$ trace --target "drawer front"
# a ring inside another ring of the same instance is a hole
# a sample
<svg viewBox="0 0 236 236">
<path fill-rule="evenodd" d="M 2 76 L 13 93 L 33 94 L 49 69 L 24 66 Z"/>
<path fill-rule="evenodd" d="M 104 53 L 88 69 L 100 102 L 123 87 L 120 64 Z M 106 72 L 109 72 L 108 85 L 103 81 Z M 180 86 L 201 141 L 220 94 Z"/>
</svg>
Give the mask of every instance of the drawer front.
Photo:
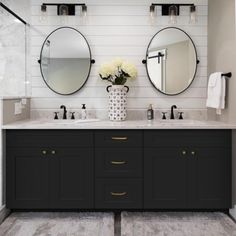
<svg viewBox="0 0 236 236">
<path fill-rule="evenodd" d="M 231 130 L 160 130 L 158 131 L 144 131 L 144 146 L 147 147 L 231 147 Z"/>
<path fill-rule="evenodd" d="M 92 131 L 67 130 L 51 130 L 53 131 L 47 130 L 8 130 L 6 134 L 7 142 L 7 146 L 12 147 L 68 147 L 91 147 L 93 144 L 93 135 Z"/>
<path fill-rule="evenodd" d="M 95 204 L 96 209 L 141 209 L 143 206 L 142 202 L 143 196 L 142 197 L 143 192 L 142 187 L 142 180 L 140 179 L 97 179 L 96 183 Z"/>
<path fill-rule="evenodd" d="M 141 147 L 143 138 L 142 136 L 142 132 L 138 131 L 134 131 L 124 130 L 125 131 L 119 130 L 113 130 L 109 131 L 97 132 L 95 134 L 95 146 L 100 147 Z"/>
<path fill-rule="evenodd" d="M 143 175 L 143 170 L 142 166 L 143 161 L 142 156 L 142 149 L 138 148 L 137 149 L 131 148 L 122 149 L 110 148 L 97 148 L 95 152 L 95 162 L 96 176 L 99 177 L 127 177 L 131 178 L 142 177 Z"/>
</svg>

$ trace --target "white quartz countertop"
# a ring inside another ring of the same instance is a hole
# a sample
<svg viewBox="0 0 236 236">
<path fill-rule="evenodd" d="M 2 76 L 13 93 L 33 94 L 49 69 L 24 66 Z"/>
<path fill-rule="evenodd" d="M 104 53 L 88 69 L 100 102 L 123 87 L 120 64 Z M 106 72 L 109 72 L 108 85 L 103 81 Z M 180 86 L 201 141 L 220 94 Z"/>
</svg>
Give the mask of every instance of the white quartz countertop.
<svg viewBox="0 0 236 236">
<path fill-rule="evenodd" d="M 106 120 L 100 120 L 93 119 L 89 120 L 56 120 L 57 121 L 51 120 L 26 120 L 20 121 L 2 126 L 2 129 L 8 130 L 9 129 L 66 129 L 236 129 L 236 124 L 225 123 L 221 122 L 213 121 L 208 121 L 186 120 L 165 120 L 167 121 L 159 120 L 150 121 L 144 120 L 130 120 L 119 122 L 114 122 Z"/>
</svg>

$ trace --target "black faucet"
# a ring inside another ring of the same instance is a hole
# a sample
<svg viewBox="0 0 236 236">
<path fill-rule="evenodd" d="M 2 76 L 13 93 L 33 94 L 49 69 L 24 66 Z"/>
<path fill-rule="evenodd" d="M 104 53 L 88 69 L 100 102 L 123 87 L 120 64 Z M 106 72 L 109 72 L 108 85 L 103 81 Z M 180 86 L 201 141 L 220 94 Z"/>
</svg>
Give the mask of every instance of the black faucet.
<svg viewBox="0 0 236 236">
<path fill-rule="evenodd" d="M 177 107 L 178 106 L 175 105 L 171 106 L 171 114 L 170 119 L 173 119 L 171 120 L 175 119 L 174 113 L 174 109 L 177 109 Z"/>
<path fill-rule="evenodd" d="M 61 105 L 60 109 L 64 109 L 63 115 L 63 119 L 67 119 L 67 113 L 66 106 L 65 105 Z"/>
</svg>

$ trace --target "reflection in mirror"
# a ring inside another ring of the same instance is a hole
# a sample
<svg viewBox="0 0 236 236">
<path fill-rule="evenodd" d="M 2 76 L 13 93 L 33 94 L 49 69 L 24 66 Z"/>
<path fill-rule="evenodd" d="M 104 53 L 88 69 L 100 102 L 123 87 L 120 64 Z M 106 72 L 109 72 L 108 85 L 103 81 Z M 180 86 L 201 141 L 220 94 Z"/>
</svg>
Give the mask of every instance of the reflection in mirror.
<svg viewBox="0 0 236 236">
<path fill-rule="evenodd" d="M 45 41 L 42 48 L 41 53 L 41 70 L 44 80 L 50 89 L 57 93 L 64 95 L 72 94 L 76 92 L 84 85 L 88 78 L 90 72 L 91 64 L 91 54 L 89 46 L 86 40 L 83 35 L 76 30 L 72 28 L 68 27 L 63 27 L 56 30 L 49 35 Z"/>
<path fill-rule="evenodd" d="M 149 77 L 153 85 L 160 91 L 165 94 L 170 95 L 175 95 L 180 93 L 186 90 L 191 84 L 194 79 L 196 73 L 197 65 L 197 55 L 195 46 L 193 42 L 189 36 L 183 31 L 177 28 L 167 28 L 157 33 L 153 38 L 150 43 L 147 52 L 147 69 Z"/>
</svg>

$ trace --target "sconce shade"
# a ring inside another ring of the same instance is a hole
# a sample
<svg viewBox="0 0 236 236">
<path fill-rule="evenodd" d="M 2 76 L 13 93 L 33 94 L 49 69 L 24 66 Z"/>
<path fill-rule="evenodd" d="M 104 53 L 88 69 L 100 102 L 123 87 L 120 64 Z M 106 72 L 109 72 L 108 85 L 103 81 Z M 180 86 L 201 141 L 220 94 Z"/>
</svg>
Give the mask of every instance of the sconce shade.
<svg viewBox="0 0 236 236">
<path fill-rule="evenodd" d="M 64 5 L 60 5 L 59 10 L 59 15 L 68 15 L 69 11 L 68 12 L 68 7 Z"/>
<path fill-rule="evenodd" d="M 41 10 L 42 12 L 46 12 L 47 10 L 47 6 L 45 5 L 41 5 Z"/>
<path fill-rule="evenodd" d="M 82 5 L 82 14 L 83 16 L 87 16 L 87 6 L 86 5 Z"/>
<path fill-rule="evenodd" d="M 150 7 L 150 17 L 154 17 L 155 13 L 155 7 L 156 6 L 152 5 Z"/>
<path fill-rule="evenodd" d="M 46 23 L 47 21 L 47 6 L 45 5 L 41 5 L 41 15 L 39 17 L 39 21 L 42 23 Z"/>
<path fill-rule="evenodd" d="M 156 12 L 157 14 L 156 9 L 154 5 L 151 5 L 150 8 L 150 18 L 149 16 L 151 25 L 155 25 L 157 15 Z"/>
<path fill-rule="evenodd" d="M 169 8 L 169 15 L 170 19 L 169 23 L 174 24 L 178 23 L 177 22 L 178 8 L 176 5 L 171 5 Z"/>
<path fill-rule="evenodd" d="M 190 22 L 188 23 L 192 24 L 196 24 L 198 20 L 197 19 L 197 15 L 196 6 L 194 5 L 192 6 L 190 6 Z"/>
</svg>

